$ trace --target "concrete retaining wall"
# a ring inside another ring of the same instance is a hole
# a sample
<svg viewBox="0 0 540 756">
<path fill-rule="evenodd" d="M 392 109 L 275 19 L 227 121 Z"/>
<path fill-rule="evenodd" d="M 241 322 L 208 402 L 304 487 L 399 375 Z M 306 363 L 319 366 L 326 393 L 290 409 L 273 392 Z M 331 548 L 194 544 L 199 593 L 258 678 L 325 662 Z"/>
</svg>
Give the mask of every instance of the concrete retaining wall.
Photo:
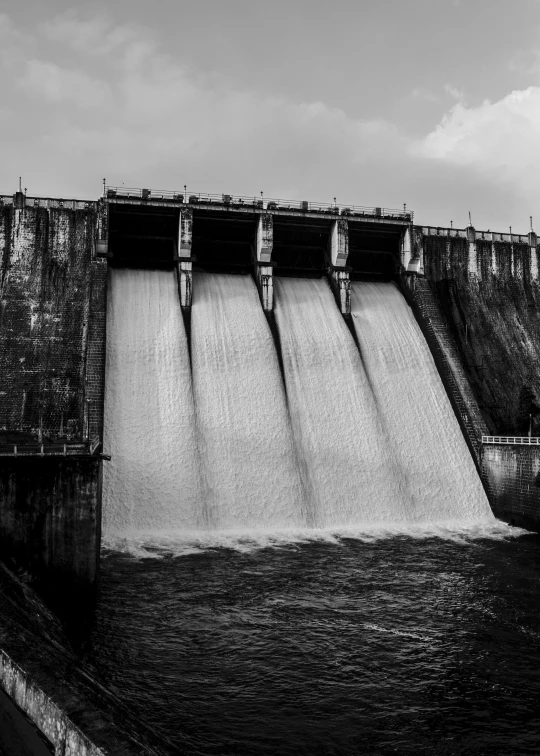
<svg viewBox="0 0 540 756">
<path fill-rule="evenodd" d="M 105 752 L 93 744 L 37 685 L 34 681 L 30 680 L 23 670 L 11 660 L 7 654 L 0 649 L 0 685 L 15 703 L 23 710 L 36 726 L 52 743 L 58 756 L 106 756 Z"/>
<path fill-rule="evenodd" d="M 495 514 L 502 519 L 533 530 L 540 530 L 540 449 L 536 447 L 520 447 L 504 445 L 484 445 L 482 452 L 482 475 L 489 494 L 490 501 Z"/>
<path fill-rule="evenodd" d="M 52 441 L 59 439 L 70 441 L 80 440 L 84 435 L 86 360 L 91 293 L 94 301 L 93 314 L 99 316 L 104 309 L 100 300 L 102 285 L 94 269 L 99 263 L 92 264 L 96 219 L 95 208 L 79 210 L 55 208 L 1 206 L 0 215 L 0 354 L 0 437 L 18 434 L 20 440 Z"/>
<path fill-rule="evenodd" d="M 72 444 L 103 438 L 107 260 L 96 257 L 97 211 L 95 203 L 53 202 L 44 207 L 17 194 L 11 204 L 0 204 L 0 445 L 3 454 L 11 453 L 15 444 L 20 454 L 26 445 L 47 443 Z M 34 456 L 10 457 L 0 455 L 0 544 L 2 559 L 28 574 L 43 594 L 53 596 L 71 588 L 77 592 L 92 586 L 95 580 L 99 553 L 101 506 L 101 458 L 40 458 L 33 447 Z"/>
<path fill-rule="evenodd" d="M 540 531 L 540 488 L 536 483 L 540 460 L 540 452 L 534 447 L 480 445 L 480 435 L 527 436 L 530 427 L 533 436 L 540 436 L 540 287 L 538 279 L 538 248 L 529 244 L 526 237 L 503 237 L 495 234 L 478 234 L 470 227 L 465 234 L 452 236 L 440 233 L 424 235 L 421 242 L 426 280 L 417 282 L 421 298 L 432 302 L 440 314 L 437 339 L 443 352 L 445 341 L 455 356 L 450 361 L 454 382 L 458 388 L 476 441 L 482 479 L 495 513 L 498 517 Z"/>
<path fill-rule="evenodd" d="M 540 286 L 535 274 L 538 252 L 522 242 L 496 241 L 477 239 L 474 244 L 462 237 L 426 236 L 424 240 L 424 265 L 426 277 L 449 325 L 458 348 L 460 358 L 491 434 L 525 436 L 529 429 L 529 415 L 532 415 L 532 435 L 540 435 Z"/>
<path fill-rule="evenodd" d="M 96 578 L 98 565 L 101 512 L 101 460 L 97 458 L 19 457 L 2 459 L 0 463 L 0 551 L 3 561 L 25 572 L 43 595 L 68 600 L 91 588 Z"/>
<path fill-rule="evenodd" d="M 108 690 L 101 684 L 91 669 L 85 668 L 73 651 L 57 618 L 43 603 L 31 588 L 21 582 L 0 563 L 0 686 L 22 710 L 55 747 L 57 756 L 97 756 L 103 754 L 113 756 L 171 756 L 179 751 L 151 728 L 143 724 Z M 197 753 L 196 746 L 190 752 Z"/>
</svg>

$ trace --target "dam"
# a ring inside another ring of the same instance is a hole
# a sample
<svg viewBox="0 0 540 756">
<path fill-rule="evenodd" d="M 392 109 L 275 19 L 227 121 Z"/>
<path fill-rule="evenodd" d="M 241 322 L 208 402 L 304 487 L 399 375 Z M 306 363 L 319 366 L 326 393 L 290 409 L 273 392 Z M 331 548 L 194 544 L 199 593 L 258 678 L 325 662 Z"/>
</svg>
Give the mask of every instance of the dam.
<svg viewBox="0 0 540 756">
<path fill-rule="evenodd" d="M 537 237 L 418 226 L 409 211 L 270 199 L 107 188 L 97 202 L 5 195 L 0 205 L 1 244 L 0 539 L 3 561 L 63 617 L 67 604 L 92 604 L 103 547 L 113 557 L 101 561 L 106 587 L 115 583 L 107 563 L 124 572 L 118 553 L 145 559 L 164 553 L 189 554 L 219 544 L 250 551 L 252 543 L 289 543 L 351 537 L 378 538 L 381 533 L 499 533 L 498 519 L 537 530 L 540 519 L 540 399 L 535 363 L 540 345 L 535 308 L 539 295 Z M 94 665 L 111 655 L 104 637 L 116 638 L 112 625 L 96 643 Z M 141 596 L 148 596 L 147 575 L 138 574 Z M 103 627 L 110 621 L 97 611 Z"/>
</svg>

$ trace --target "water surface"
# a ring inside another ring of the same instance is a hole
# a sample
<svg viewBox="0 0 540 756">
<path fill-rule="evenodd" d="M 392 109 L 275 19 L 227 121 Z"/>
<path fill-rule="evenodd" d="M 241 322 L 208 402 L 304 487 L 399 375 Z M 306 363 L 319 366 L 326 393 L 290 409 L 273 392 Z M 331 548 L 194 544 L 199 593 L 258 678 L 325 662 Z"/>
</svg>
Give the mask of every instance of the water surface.
<svg viewBox="0 0 540 756">
<path fill-rule="evenodd" d="M 204 754 L 475 754 L 537 754 L 540 748 L 540 677 L 539 540 L 538 536 L 471 538 L 446 533 L 445 537 L 326 537 L 255 548 L 248 537 L 231 548 L 196 548 L 180 557 L 161 550 L 145 552 L 159 558 L 137 558 L 109 550 L 103 561 L 96 625 L 89 657 L 107 683 L 139 714 L 181 746 L 187 734 Z"/>
</svg>

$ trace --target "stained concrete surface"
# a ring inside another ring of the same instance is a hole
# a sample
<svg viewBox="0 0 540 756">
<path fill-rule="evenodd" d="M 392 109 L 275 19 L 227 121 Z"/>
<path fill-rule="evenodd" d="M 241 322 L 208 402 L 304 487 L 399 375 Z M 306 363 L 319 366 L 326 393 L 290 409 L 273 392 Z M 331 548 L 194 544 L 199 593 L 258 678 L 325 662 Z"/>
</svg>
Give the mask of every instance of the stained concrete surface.
<svg viewBox="0 0 540 756">
<path fill-rule="evenodd" d="M 55 753 L 52 745 L 46 743 L 43 737 L 29 720 L 4 692 L 0 690 L 0 756 L 50 756 Z"/>
</svg>

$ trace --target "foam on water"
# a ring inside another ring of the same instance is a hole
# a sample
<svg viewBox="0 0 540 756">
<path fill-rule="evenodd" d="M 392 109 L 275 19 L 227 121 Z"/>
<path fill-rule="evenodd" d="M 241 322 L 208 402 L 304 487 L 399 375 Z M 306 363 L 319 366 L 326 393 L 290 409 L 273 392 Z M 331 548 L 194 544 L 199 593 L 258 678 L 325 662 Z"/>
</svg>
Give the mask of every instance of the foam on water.
<svg viewBox="0 0 540 756">
<path fill-rule="evenodd" d="M 393 454 L 392 442 L 381 422 L 377 404 L 363 368 L 357 347 L 336 305 L 326 280 L 277 278 L 275 283 L 276 297 L 276 318 L 279 328 L 287 392 L 295 438 L 309 492 L 311 524 L 318 527 L 407 522 L 416 518 L 410 497 L 407 478 Z"/>
<path fill-rule="evenodd" d="M 253 279 L 249 276 L 196 273 L 194 277 L 194 298 L 191 317 L 193 380 L 203 476 L 204 505 L 207 528 L 220 530 L 301 526 L 304 522 L 305 503 L 278 361 L 273 339 L 261 306 Z"/>
<path fill-rule="evenodd" d="M 370 543 L 402 538 L 423 541 L 434 539 L 461 544 L 485 541 L 502 541 L 514 539 L 527 534 L 524 530 L 494 519 L 489 522 L 419 525 L 373 526 L 323 529 L 313 528 L 282 530 L 255 530 L 241 533 L 229 532 L 206 532 L 183 534 L 175 533 L 169 534 L 157 533 L 152 536 L 147 534 L 107 537 L 103 540 L 104 558 L 120 551 L 133 559 L 160 559 L 170 557 L 182 557 L 211 551 L 215 549 L 227 549 L 242 553 L 250 553 L 265 549 L 293 549 L 308 543 L 326 543 L 343 546 L 349 540 Z"/>
<path fill-rule="evenodd" d="M 173 272 L 112 269 L 109 271 L 104 446 L 113 459 L 104 463 L 103 506 L 104 533 L 106 537 L 118 533 L 196 529 L 203 527 L 189 357 L 175 277 Z"/>
<path fill-rule="evenodd" d="M 414 507 L 412 519 L 423 522 L 494 520 L 487 498 L 427 344 L 410 308 L 396 286 L 391 283 L 352 282 L 351 297 L 353 320 L 361 350 L 363 363 L 375 396 L 381 417 L 392 441 L 397 461 L 407 472 Z"/>
</svg>

